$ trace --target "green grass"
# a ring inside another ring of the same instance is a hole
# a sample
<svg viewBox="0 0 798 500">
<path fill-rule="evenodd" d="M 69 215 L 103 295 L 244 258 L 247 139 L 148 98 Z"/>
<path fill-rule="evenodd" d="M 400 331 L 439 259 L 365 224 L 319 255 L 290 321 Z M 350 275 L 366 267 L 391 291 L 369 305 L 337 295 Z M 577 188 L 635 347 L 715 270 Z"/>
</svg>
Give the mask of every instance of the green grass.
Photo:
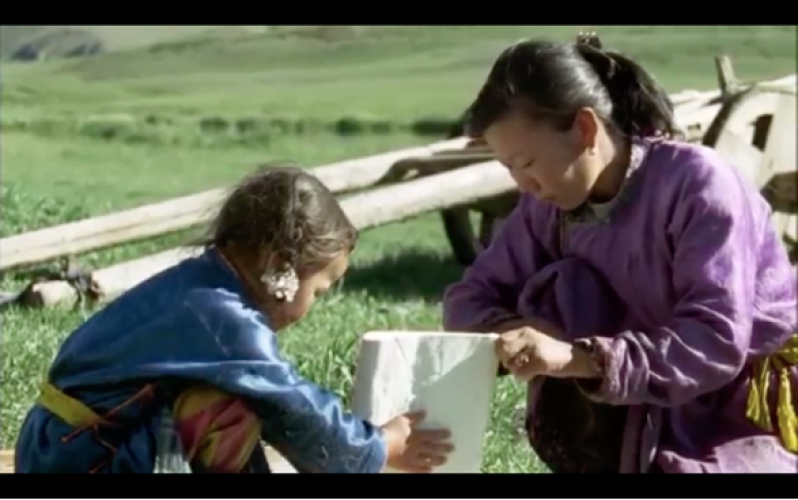
<svg viewBox="0 0 798 500">
<path fill-rule="evenodd" d="M 246 140 L 218 140 L 195 126 L 199 121 L 218 118 L 228 121 L 288 117 L 297 121 L 328 123 L 349 116 L 404 123 L 426 117 L 455 117 L 465 107 L 500 50 L 515 39 L 536 34 L 571 39 L 579 27 L 493 26 L 455 27 L 331 27 L 327 29 L 274 28 L 244 32 L 232 30 L 94 58 L 3 66 L 2 141 L 4 236 L 228 184 L 264 161 L 287 158 L 309 166 L 380 152 L 429 141 L 409 132 L 367 133 L 345 138 L 321 129 L 303 133 L 277 133 L 271 130 Z M 308 317 L 280 337 L 286 352 L 309 377 L 345 395 L 349 391 L 356 336 L 368 330 L 391 328 L 418 329 L 440 327 L 440 293 L 462 271 L 453 262 L 435 214 L 365 232 L 344 285 L 317 305 Z M 794 72 L 795 42 L 793 27 L 637 27 L 601 27 L 604 42 L 639 57 L 671 89 L 712 87 L 715 83 L 712 56 L 723 52 L 733 56 L 739 74 L 747 79 L 776 77 Z M 58 345 L 91 311 L 10 311 L 3 316 L 2 448 L 10 447 Z M 498 383 L 484 462 L 486 472 L 544 471 L 519 432 L 516 407 L 524 403 L 523 388 L 507 379 Z M 84 256 L 80 261 L 99 267 L 189 242 L 196 232 L 188 232 Z M 108 135 L 96 130 L 111 123 L 128 132 Z M 9 289 L 22 283 L 6 276 L 2 285 Z"/>
<path fill-rule="evenodd" d="M 4 120 L 33 121 L 60 118 L 67 120 L 94 115 L 125 114 L 139 120 L 154 116 L 187 119 L 193 117 L 299 116 L 305 119 L 328 119 L 353 114 L 403 122 L 428 116 L 457 115 L 479 86 L 493 59 L 512 40 L 535 35 L 572 40 L 579 26 L 473 26 L 399 27 L 342 27 L 304 28 L 278 27 L 259 33 L 235 31 L 223 37 L 198 36 L 177 42 L 162 43 L 151 48 L 105 56 L 30 65 L 10 65 L 4 69 L 4 104 L 19 104 L 3 111 Z M 794 73 L 795 28 L 751 26 L 610 26 L 599 29 L 606 44 L 638 57 L 671 89 L 694 88 L 712 81 L 712 57 L 722 52 L 733 56 L 739 74 L 749 79 Z"/>
<path fill-rule="evenodd" d="M 36 198 L 55 197 L 65 200 L 78 197 L 91 214 L 98 214 L 225 185 L 251 171 L 253 167 L 266 161 L 285 160 L 311 166 L 388 151 L 419 143 L 419 139 L 411 135 L 369 136 L 343 140 L 334 135 L 316 135 L 312 137 L 289 137 L 260 146 L 214 148 L 199 150 L 189 147 L 142 145 L 91 140 L 83 137 L 46 139 L 30 134 L 14 132 L 3 134 L 3 181 L 13 186 L 24 186 L 25 193 Z"/>
</svg>

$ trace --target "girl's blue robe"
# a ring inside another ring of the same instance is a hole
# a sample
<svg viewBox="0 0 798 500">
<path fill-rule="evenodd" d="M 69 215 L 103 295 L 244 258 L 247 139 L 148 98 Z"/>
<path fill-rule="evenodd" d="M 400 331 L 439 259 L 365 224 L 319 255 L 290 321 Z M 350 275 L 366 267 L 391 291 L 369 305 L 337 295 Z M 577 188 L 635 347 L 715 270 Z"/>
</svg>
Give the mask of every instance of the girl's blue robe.
<svg viewBox="0 0 798 500">
<path fill-rule="evenodd" d="M 385 463 L 387 448 L 380 429 L 346 412 L 337 396 L 302 377 L 280 353 L 275 335 L 264 316 L 246 296 L 239 279 L 212 248 L 195 258 L 191 258 L 155 276 L 119 297 L 73 332 L 64 343 L 51 368 L 48 381 L 68 395 L 81 401 L 101 415 L 132 397 L 148 383 L 171 387 L 172 391 L 198 384 L 208 384 L 246 401 L 262 422 L 262 439 L 282 454 L 299 472 L 380 472 Z M 114 419 L 124 426 L 101 430 L 103 440 L 117 450 L 112 454 L 90 430 L 64 444 L 63 440 L 74 428 L 38 404 L 32 408 L 23 424 L 16 448 L 16 472 L 86 472 L 111 458 L 98 472 L 153 472 L 161 414 L 177 394 L 160 394 L 158 398 L 129 406 Z"/>
</svg>

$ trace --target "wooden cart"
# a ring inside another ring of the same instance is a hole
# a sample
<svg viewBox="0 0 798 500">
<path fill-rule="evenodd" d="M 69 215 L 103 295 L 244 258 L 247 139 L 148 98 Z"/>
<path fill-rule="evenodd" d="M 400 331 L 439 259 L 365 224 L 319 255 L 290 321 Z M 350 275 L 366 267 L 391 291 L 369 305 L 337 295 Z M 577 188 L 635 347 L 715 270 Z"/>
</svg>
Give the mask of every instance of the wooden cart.
<svg viewBox="0 0 798 500">
<path fill-rule="evenodd" d="M 467 267 L 488 244 L 518 200 L 519 193 L 505 169 L 501 167 L 485 144 L 464 139 L 461 124 L 451 131 L 454 140 L 317 167 L 313 173 L 342 199 L 342 207 L 359 229 L 365 229 L 430 212 L 439 212 L 455 258 Z M 744 86 L 735 79 L 727 58 L 717 58 L 719 90 L 705 92 L 687 91 L 672 95 L 677 122 L 687 132 L 688 140 L 715 148 L 733 166 L 741 170 L 758 185 L 774 209 L 774 222 L 796 258 L 798 192 L 796 166 L 796 76 Z M 0 272 L 13 271 L 63 258 L 181 230 L 208 222 L 226 190 L 217 189 L 2 239 L 3 255 Z M 49 307 L 58 304 L 83 304 L 82 296 L 91 301 L 107 300 L 192 254 L 199 249 L 185 248 L 169 250 L 99 270 L 81 270 L 80 266 L 68 265 L 34 278 L 26 288 L 0 296 L 0 306 Z"/>
</svg>

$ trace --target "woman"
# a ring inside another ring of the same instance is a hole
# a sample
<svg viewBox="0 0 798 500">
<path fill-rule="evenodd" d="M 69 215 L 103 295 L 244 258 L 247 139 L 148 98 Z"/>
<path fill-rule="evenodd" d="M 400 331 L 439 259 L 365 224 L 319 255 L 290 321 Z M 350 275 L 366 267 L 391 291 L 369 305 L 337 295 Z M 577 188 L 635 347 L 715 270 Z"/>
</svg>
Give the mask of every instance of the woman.
<svg viewBox="0 0 798 500">
<path fill-rule="evenodd" d="M 529 383 L 527 428 L 532 446 L 554 472 L 798 472 L 798 443 L 796 409 L 798 303 L 795 274 L 779 236 L 770 222 L 770 208 L 754 187 L 710 149 L 676 141 L 678 134 L 668 96 L 640 66 L 627 57 L 603 50 L 596 37 L 583 37 L 576 45 L 523 40 L 500 55 L 468 114 L 469 134 L 484 138 L 525 194 L 498 237 L 445 296 L 444 311 L 446 329 L 503 333 L 497 348 L 504 367 Z"/>
<path fill-rule="evenodd" d="M 444 462 L 450 449 L 447 431 L 415 429 L 423 414 L 402 414 L 380 428 L 345 411 L 339 397 L 303 378 L 279 351 L 276 333 L 305 316 L 317 298 L 344 275 L 358 234 L 332 193 L 317 178 L 298 168 L 272 167 L 244 180 L 229 196 L 215 222 L 205 252 L 143 282 L 97 313 L 68 337 L 54 361 L 40 397 L 24 423 L 16 448 L 16 472 L 269 472 L 261 440 L 278 450 L 299 472 L 378 473 L 387 465 L 400 470 L 425 473 Z"/>
</svg>

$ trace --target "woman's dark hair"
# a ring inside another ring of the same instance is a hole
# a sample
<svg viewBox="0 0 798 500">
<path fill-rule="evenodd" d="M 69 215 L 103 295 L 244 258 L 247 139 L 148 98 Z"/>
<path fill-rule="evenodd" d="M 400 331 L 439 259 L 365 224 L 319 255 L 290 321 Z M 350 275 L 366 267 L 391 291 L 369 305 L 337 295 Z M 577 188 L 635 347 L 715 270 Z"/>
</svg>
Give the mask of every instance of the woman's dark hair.
<svg viewBox="0 0 798 500">
<path fill-rule="evenodd" d="M 232 245 L 255 253 L 265 248 L 280 258 L 282 262 L 295 268 L 304 268 L 329 261 L 341 252 L 353 250 L 358 238 L 358 231 L 328 188 L 316 177 L 299 167 L 265 165 L 234 188 L 225 201 L 204 242 L 207 245 L 223 246 Z"/>
<path fill-rule="evenodd" d="M 596 34 L 580 35 L 576 43 L 561 43 L 539 40 L 527 40 L 519 42 L 505 50 L 496 60 L 483 87 L 467 112 L 467 134 L 473 137 L 481 137 L 487 128 L 514 109 L 526 110 L 533 118 L 546 121 L 565 131 L 571 126 L 578 110 L 585 107 L 592 108 L 605 123 L 623 136 L 653 136 L 676 137 L 681 135 L 674 119 L 672 104 L 667 94 L 641 66 L 629 58 L 618 53 L 604 50 Z"/>
</svg>

